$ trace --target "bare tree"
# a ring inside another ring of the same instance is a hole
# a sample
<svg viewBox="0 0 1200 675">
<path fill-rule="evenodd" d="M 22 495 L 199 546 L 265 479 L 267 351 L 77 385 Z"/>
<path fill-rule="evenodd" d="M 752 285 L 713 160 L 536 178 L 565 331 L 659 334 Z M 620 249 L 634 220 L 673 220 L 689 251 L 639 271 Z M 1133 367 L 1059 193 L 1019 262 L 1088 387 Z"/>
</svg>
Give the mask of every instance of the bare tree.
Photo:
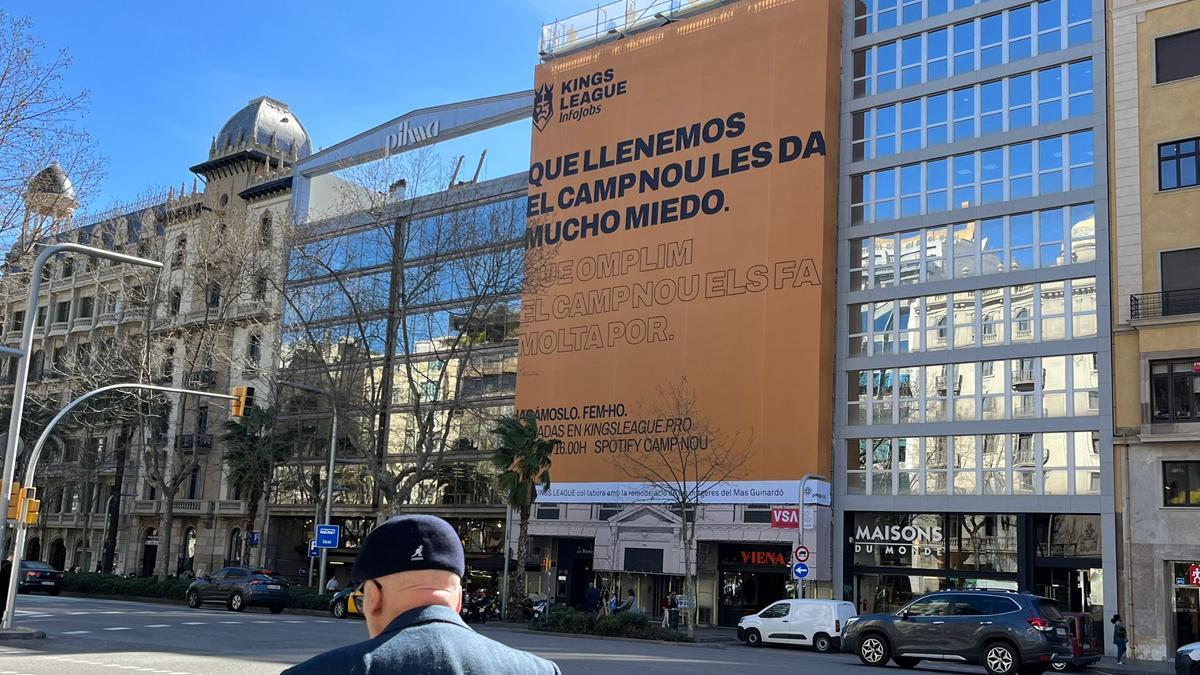
<svg viewBox="0 0 1200 675">
<path fill-rule="evenodd" d="M 642 405 L 641 415 L 648 419 L 669 420 L 668 431 L 658 436 L 656 444 L 619 455 L 616 465 L 623 474 L 647 487 L 647 502 L 667 505 L 681 518 L 680 544 L 684 554 L 685 578 L 688 617 L 687 628 L 689 636 L 693 636 L 697 618 L 695 554 L 696 550 L 695 522 L 709 493 L 726 481 L 735 480 L 742 476 L 755 444 L 754 429 L 727 434 L 715 425 L 698 404 L 695 392 L 685 376 L 678 381 L 658 388 L 657 400 Z"/>
<path fill-rule="evenodd" d="M 56 161 L 74 185 L 74 194 L 59 194 L 60 204 L 43 204 L 50 210 L 59 210 L 85 201 L 103 175 L 103 164 L 96 152 L 95 145 L 79 122 L 87 104 L 87 92 L 64 91 L 62 79 L 71 66 L 71 58 L 64 49 L 47 55 L 44 45 L 33 35 L 31 21 L 0 11 L 0 241 L 10 242 L 26 223 L 24 201 L 31 179 Z M 30 240 L 37 240 L 42 223 L 31 223 Z"/>
<path fill-rule="evenodd" d="M 515 349 L 519 298 L 525 279 L 526 256 L 520 245 L 525 224 L 524 213 L 517 201 L 488 199 L 473 182 L 455 183 L 454 170 L 429 151 L 415 151 L 352 169 L 337 178 L 336 214 L 318 222 L 299 225 L 293 235 L 290 275 L 294 281 L 285 295 L 284 367 L 289 377 L 336 392 L 345 431 L 338 455 L 353 457 L 368 469 L 391 514 L 411 503 L 435 503 L 444 497 L 446 465 L 487 466 L 490 421 L 507 408 L 516 375 Z"/>
</svg>

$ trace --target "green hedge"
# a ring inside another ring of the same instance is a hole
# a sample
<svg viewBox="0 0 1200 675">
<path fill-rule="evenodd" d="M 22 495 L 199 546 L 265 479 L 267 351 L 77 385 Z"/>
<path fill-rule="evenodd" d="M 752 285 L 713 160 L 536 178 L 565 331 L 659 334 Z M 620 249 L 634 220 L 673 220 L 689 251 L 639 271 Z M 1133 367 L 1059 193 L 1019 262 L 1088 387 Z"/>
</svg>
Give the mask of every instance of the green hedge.
<svg viewBox="0 0 1200 675">
<path fill-rule="evenodd" d="M 120 576 L 97 573 L 73 573 L 69 572 L 64 574 L 62 587 L 64 591 L 89 594 L 157 598 L 182 599 L 191 580 L 181 578 L 170 578 L 161 582 L 155 577 L 124 578 Z"/>
<path fill-rule="evenodd" d="M 187 589 L 193 580 L 183 578 L 171 578 L 161 582 L 155 577 L 145 577 L 129 578 L 98 573 L 74 573 L 68 572 L 64 574 L 62 587 L 64 591 L 83 594 L 183 600 Z M 300 585 L 289 586 L 289 608 L 328 610 L 332 594 L 319 594 L 315 589 Z"/>
<path fill-rule="evenodd" d="M 548 616 L 530 623 L 531 630 L 642 639 L 672 641 L 684 641 L 686 637 L 674 629 L 665 629 L 653 623 L 643 614 L 621 613 L 609 616 L 598 616 L 590 612 L 583 612 L 567 606 L 557 606 L 552 608 Z"/>
</svg>

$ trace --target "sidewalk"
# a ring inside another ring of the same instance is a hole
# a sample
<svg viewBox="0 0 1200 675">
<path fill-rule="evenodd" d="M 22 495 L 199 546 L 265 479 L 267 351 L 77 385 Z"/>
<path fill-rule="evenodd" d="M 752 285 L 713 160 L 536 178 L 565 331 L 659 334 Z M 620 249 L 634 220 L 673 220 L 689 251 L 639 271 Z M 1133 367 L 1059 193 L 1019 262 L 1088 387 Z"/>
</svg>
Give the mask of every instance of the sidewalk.
<svg viewBox="0 0 1200 675">
<path fill-rule="evenodd" d="M 1101 675 L 1156 675 L 1160 674 L 1173 675 L 1175 671 L 1173 663 L 1162 661 L 1127 660 L 1121 665 L 1117 665 L 1114 658 L 1106 656 L 1102 658 L 1100 662 L 1090 667 L 1089 671 Z"/>
</svg>

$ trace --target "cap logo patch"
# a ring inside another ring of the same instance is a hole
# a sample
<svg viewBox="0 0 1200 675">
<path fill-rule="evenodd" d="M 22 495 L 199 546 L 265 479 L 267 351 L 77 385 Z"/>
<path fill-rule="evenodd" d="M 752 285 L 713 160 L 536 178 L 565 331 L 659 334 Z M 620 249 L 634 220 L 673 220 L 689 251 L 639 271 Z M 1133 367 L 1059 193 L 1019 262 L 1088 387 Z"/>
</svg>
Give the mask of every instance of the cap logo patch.
<svg viewBox="0 0 1200 675">
<path fill-rule="evenodd" d="M 410 560 L 415 561 L 424 561 L 423 552 L 423 544 L 418 546 L 412 555 Z"/>
</svg>

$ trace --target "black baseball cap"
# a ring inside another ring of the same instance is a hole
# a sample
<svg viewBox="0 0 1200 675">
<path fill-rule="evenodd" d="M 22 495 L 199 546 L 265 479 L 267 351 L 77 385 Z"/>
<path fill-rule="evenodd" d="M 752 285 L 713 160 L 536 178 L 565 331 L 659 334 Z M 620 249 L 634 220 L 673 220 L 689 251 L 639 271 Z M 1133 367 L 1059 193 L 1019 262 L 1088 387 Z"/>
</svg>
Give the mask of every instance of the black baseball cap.
<svg viewBox="0 0 1200 675">
<path fill-rule="evenodd" d="M 372 530 L 364 540 L 352 568 L 351 579 L 354 584 L 359 584 L 367 580 L 401 572 L 432 569 L 450 571 L 461 577 L 465 574 L 465 558 L 460 538 L 452 526 L 443 519 L 430 515 L 405 515 L 392 518 Z"/>
</svg>

